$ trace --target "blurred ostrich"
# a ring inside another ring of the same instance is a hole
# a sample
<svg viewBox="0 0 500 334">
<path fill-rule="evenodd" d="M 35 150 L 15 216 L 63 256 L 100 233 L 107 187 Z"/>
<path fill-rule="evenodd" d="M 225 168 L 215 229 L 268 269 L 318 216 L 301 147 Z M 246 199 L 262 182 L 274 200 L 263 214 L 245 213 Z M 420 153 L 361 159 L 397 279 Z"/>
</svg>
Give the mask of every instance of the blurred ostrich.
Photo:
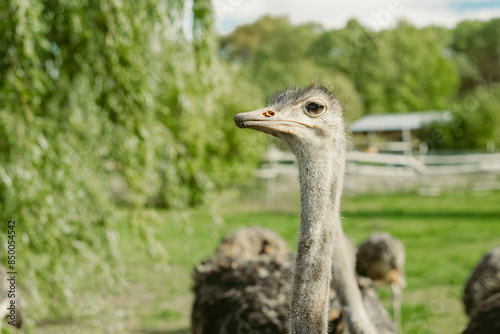
<svg viewBox="0 0 500 334">
<path fill-rule="evenodd" d="M 475 309 L 486 299 L 498 292 L 500 292 L 500 245 L 487 253 L 480 261 L 477 265 L 467 281 L 464 290 L 463 301 L 466 313 L 470 316 L 474 313 Z"/>
<path fill-rule="evenodd" d="M 286 246 L 283 240 L 275 233 L 267 229 L 259 227 L 253 227 L 239 230 L 226 236 L 218 248 L 214 256 L 197 265 L 195 269 L 193 290 L 195 295 L 191 316 L 192 334 L 245 333 L 260 333 L 264 334 L 285 333 L 287 329 L 287 319 L 289 315 L 289 301 L 291 290 L 291 281 L 293 266 L 293 256 Z"/>
<path fill-rule="evenodd" d="M 496 334 L 500 333 L 500 293 L 496 293 L 483 301 L 475 310 L 471 317 L 470 321 L 466 329 L 462 334 Z"/>
<path fill-rule="evenodd" d="M 288 332 L 288 327 L 294 258 L 279 235 L 261 226 L 241 229 L 226 236 L 221 243 L 212 257 L 197 265 L 195 269 L 193 290 L 195 294 L 191 317 L 192 334 L 210 334 L 246 332 L 250 333 L 279 334 Z M 369 284 L 360 284 L 363 301 L 378 333 L 396 333 L 389 316 Z M 346 333 L 347 327 L 345 313 L 338 293 L 334 289 L 342 289 L 340 281 L 336 280 L 334 274 L 329 294 L 328 333 L 337 334 Z M 353 247 L 345 237 L 348 260 L 353 263 L 355 257 Z M 340 262 L 337 256 L 333 261 L 333 268 L 339 268 Z"/>
<path fill-rule="evenodd" d="M 373 288 L 373 283 L 372 279 L 358 276 L 356 278 L 358 287 L 361 293 L 363 305 L 371 322 L 375 328 L 377 333 L 382 334 L 395 334 L 398 332 L 385 308 L 383 306 Z M 340 275 L 335 274 L 346 269 L 347 267 L 351 268 L 353 276 L 355 276 L 354 269 L 356 265 L 356 251 L 352 243 L 347 236 L 343 235 L 337 241 L 337 247 L 344 252 L 335 252 L 332 263 L 332 285 L 335 291 L 341 292 L 344 287 L 345 283 Z M 350 314 L 350 310 L 348 307 L 343 309 L 345 316 L 342 317 L 347 324 L 346 333 L 365 333 L 348 322 L 357 314 Z M 347 301 L 341 299 L 343 294 L 339 293 L 340 302 L 341 306 L 347 304 Z M 350 263 L 346 266 L 346 261 Z M 344 325 L 341 321 L 339 325 Z"/>
<path fill-rule="evenodd" d="M 463 334 L 495 334 L 500 333 L 500 245 L 485 255 L 478 264 L 467 281 L 464 290 L 463 300 L 466 312 L 471 318 L 467 328 Z"/>
<path fill-rule="evenodd" d="M 359 246 L 356 257 L 356 271 L 360 276 L 367 277 L 380 284 L 390 284 L 392 296 L 393 318 L 395 323 L 399 328 L 401 325 L 401 291 L 406 285 L 404 266 L 405 260 L 405 250 L 403 244 L 398 240 L 387 233 L 374 233 L 364 242 Z"/>
<path fill-rule="evenodd" d="M 7 274 L 7 269 L 0 265 L 0 319 L 5 318 L 9 322 L 13 320 L 10 318 L 10 313 L 7 308 L 9 307 L 11 302 L 11 298 L 9 298 L 9 291 L 11 291 L 11 283 L 7 279 L 11 276 Z M 15 327 L 20 328 L 22 327 L 22 318 L 20 310 L 19 299 L 19 292 L 16 285 L 15 297 L 12 298 L 15 300 L 16 313 L 15 316 Z M 0 320 L 0 331 L 1 333 L 2 323 Z"/>
</svg>

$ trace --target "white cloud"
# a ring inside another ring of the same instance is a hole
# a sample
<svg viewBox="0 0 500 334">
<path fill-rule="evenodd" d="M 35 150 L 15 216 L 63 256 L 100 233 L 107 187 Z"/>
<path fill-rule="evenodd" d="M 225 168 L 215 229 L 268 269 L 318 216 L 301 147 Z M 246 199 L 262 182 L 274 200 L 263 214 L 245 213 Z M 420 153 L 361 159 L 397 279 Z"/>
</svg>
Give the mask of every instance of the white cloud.
<svg viewBox="0 0 500 334">
<path fill-rule="evenodd" d="M 349 19 L 356 18 L 363 24 L 375 28 L 387 28 L 393 25 L 399 19 L 403 18 L 419 26 L 436 25 L 451 27 L 461 20 L 468 19 L 489 19 L 495 17 L 500 17 L 500 8 L 494 8 L 477 10 L 459 11 L 450 7 L 450 0 L 352 0 L 345 2 L 318 0 L 301 1 L 297 0 L 213 0 L 216 6 L 218 26 L 221 33 L 229 33 L 235 26 L 252 22 L 263 15 L 270 14 L 274 16 L 283 15 L 289 16 L 292 22 L 296 24 L 308 22 L 317 22 L 329 29 L 343 27 Z"/>
</svg>

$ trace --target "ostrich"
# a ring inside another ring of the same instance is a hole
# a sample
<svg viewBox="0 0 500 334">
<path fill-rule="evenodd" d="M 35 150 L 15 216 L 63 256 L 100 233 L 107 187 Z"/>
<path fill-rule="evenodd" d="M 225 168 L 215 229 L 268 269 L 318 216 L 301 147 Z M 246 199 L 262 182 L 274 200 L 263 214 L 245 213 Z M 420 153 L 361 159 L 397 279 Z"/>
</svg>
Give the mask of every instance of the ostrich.
<svg viewBox="0 0 500 334">
<path fill-rule="evenodd" d="M 356 277 L 358 286 L 360 290 L 364 307 L 370 320 L 375 327 L 377 333 L 384 334 L 396 334 L 397 330 L 388 313 L 381 303 L 373 288 L 373 284 L 371 279 L 358 276 Z M 341 292 L 344 288 L 342 282 L 335 273 L 344 270 L 342 262 L 347 259 L 351 264 L 351 268 L 355 268 L 356 258 L 356 250 L 347 236 L 343 235 L 337 242 L 337 247 L 342 247 L 344 253 L 334 252 L 332 267 L 332 284 L 334 291 Z M 335 307 L 335 299 L 333 299 L 330 314 L 338 310 Z M 337 321 L 338 325 L 337 328 L 343 329 L 344 323 L 343 321 Z M 329 315 L 329 327 L 332 327 L 332 320 Z M 347 317 L 338 317 L 342 320 L 350 321 Z M 338 333 L 345 333 L 339 329 Z M 359 332 L 350 332 L 352 333 L 360 333 Z"/>
<path fill-rule="evenodd" d="M 500 245 L 486 254 L 481 260 L 476 267 L 467 281 L 464 290 L 463 301 L 466 313 L 470 316 L 474 313 L 475 309 L 486 299 L 492 295 L 500 291 Z"/>
<path fill-rule="evenodd" d="M 478 264 L 467 281 L 464 290 L 463 301 L 466 312 L 471 318 L 467 328 L 463 334 L 491 334 L 500 332 L 500 245 L 485 255 Z"/>
<path fill-rule="evenodd" d="M 12 299 L 9 296 L 9 291 L 11 291 L 11 286 L 10 281 L 7 280 L 9 277 L 7 269 L 0 265 L 0 319 L 5 318 L 8 322 L 12 321 L 9 310 L 7 309 L 10 305 Z M 22 319 L 20 310 L 19 305 L 18 290 L 16 286 L 15 298 L 14 296 L 13 299 L 16 303 L 15 305 L 16 309 L 15 320 L 14 325 L 18 328 L 22 328 Z M 0 320 L 0 331 L 1 333 L 2 323 Z"/>
<path fill-rule="evenodd" d="M 500 333 L 500 293 L 496 293 L 483 301 L 476 309 L 472 315 L 469 323 L 466 329 L 462 334 L 496 334 Z"/>
<path fill-rule="evenodd" d="M 374 281 L 380 284 L 390 284 L 392 297 L 393 318 L 395 323 L 399 328 L 401 325 L 401 291 L 406 285 L 404 266 L 405 260 L 405 250 L 403 244 L 398 240 L 387 233 L 374 233 L 364 242 L 359 247 L 356 256 L 356 271 L 358 275 L 369 278 Z"/>
<path fill-rule="evenodd" d="M 197 265 L 195 269 L 193 290 L 195 295 L 191 316 L 192 334 L 246 333 L 280 334 L 288 332 L 288 319 L 290 311 L 290 299 L 292 288 L 291 280 L 294 264 L 294 258 L 279 235 L 265 228 L 259 227 L 243 228 L 227 235 L 223 240 L 212 257 Z M 364 286 L 360 283 L 363 299 L 370 317 L 375 324 L 379 333 L 396 333 L 389 316 L 369 284 Z M 346 325 L 339 296 L 334 290 L 339 287 L 334 278 L 329 293 L 328 333 L 335 334 L 345 333 Z M 353 264 L 355 260 L 354 249 L 346 237 L 347 254 Z M 333 268 L 337 266 L 338 259 L 334 258 Z"/>
<path fill-rule="evenodd" d="M 289 301 L 291 289 L 291 278 L 293 267 L 293 257 L 283 241 L 276 233 L 261 227 L 253 227 L 239 230 L 226 236 L 219 246 L 214 256 L 197 265 L 195 269 L 193 290 L 195 295 L 191 316 L 192 334 L 241 333 L 251 333 L 274 334 L 286 332 L 289 309 Z"/>
<path fill-rule="evenodd" d="M 301 221 L 291 296 L 290 317 L 290 333 L 295 334 L 303 333 L 318 334 L 327 333 L 330 281 L 335 246 L 340 269 L 333 267 L 333 272 L 338 283 L 343 289 L 337 289 L 349 331 L 353 333 L 377 333 L 368 316 L 355 278 L 353 265 L 349 260 L 343 243 L 340 213 L 340 201 L 344 179 L 346 137 L 341 105 L 329 90 L 322 86 L 314 84 L 304 88 L 291 88 L 274 96 L 267 107 L 255 111 L 237 114 L 234 120 L 238 127 L 254 129 L 280 138 L 297 157 L 301 192 Z"/>
</svg>

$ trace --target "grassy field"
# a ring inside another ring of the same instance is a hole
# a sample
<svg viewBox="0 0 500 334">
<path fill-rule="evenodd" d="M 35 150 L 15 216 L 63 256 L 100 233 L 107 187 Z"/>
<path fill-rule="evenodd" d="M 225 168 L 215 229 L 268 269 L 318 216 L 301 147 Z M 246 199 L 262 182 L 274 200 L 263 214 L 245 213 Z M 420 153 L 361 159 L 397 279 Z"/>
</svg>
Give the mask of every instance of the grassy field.
<svg viewBox="0 0 500 334">
<path fill-rule="evenodd" d="M 462 287 L 469 274 L 483 254 L 493 247 L 500 244 L 500 192 L 476 194 L 458 194 L 439 197 L 423 197 L 416 195 L 401 195 L 367 196 L 343 199 L 344 229 L 356 245 L 375 231 L 387 231 L 400 239 L 406 247 L 408 286 L 403 293 L 403 333 L 435 333 L 444 334 L 459 333 L 466 323 L 461 302 Z M 148 215 L 160 221 L 158 237 L 168 252 L 168 265 L 157 265 L 144 251 L 137 237 L 124 226 L 121 232 L 120 244 L 123 261 L 122 271 L 125 278 L 122 285 L 112 291 L 102 288 L 81 288 L 81 308 L 92 307 L 94 311 L 86 313 L 80 318 L 43 325 L 38 332 L 50 333 L 188 333 L 190 307 L 192 296 L 190 291 L 192 270 L 196 263 L 211 255 L 222 237 L 228 232 L 246 226 L 260 225 L 268 227 L 280 233 L 291 249 L 295 249 L 299 226 L 298 205 L 240 204 L 226 200 L 218 208 L 207 211 L 217 211 L 217 215 L 201 210 L 193 210 L 181 214 L 168 211 L 148 211 Z M 381 290 L 380 294 L 387 303 L 388 290 Z"/>
</svg>

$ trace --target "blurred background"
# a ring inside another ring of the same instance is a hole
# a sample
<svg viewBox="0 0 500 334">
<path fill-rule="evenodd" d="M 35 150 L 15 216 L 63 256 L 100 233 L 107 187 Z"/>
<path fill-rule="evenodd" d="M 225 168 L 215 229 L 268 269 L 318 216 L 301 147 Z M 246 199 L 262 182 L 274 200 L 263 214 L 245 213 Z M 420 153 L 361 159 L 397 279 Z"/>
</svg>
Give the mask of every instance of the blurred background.
<svg viewBox="0 0 500 334">
<path fill-rule="evenodd" d="M 464 282 L 482 255 L 500 242 L 500 4 L 496 1 L 353 1 L 342 6 L 321 1 L 301 1 L 173 0 L 92 0 L 28 1 L 6 0 L 0 4 L 0 212 L 0 258 L 3 266 L 7 260 L 7 221 L 15 219 L 18 281 L 26 333 L 188 333 L 191 302 L 191 275 L 195 264 L 212 254 L 223 235 L 242 226 L 261 225 L 279 232 L 294 251 L 298 233 L 299 192 L 294 158 L 276 142 L 259 133 L 237 129 L 232 119 L 236 113 L 261 108 L 275 91 L 317 80 L 333 90 L 343 104 L 351 135 L 343 213 L 346 232 L 357 244 L 375 231 L 389 231 L 406 245 L 408 285 L 403 296 L 403 333 L 458 333 L 468 323 L 460 300 Z M 382 289 L 381 296 L 387 302 L 389 292 Z"/>
</svg>

